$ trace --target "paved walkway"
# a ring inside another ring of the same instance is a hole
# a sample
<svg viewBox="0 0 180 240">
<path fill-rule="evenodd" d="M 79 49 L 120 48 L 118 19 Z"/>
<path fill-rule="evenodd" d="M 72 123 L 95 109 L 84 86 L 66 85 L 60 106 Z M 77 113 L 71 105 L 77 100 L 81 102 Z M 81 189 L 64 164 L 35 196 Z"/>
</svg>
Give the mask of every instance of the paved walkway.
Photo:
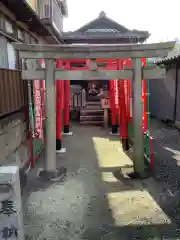
<svg viewBox="0 0 180 240">
<path fill-rule="evenodd" d="M 177 225 L 173 223 L 171 218 L 159 207 L 158 192 L 161 187 L 155 180 L 151 179 L 144 181 L 133 181 L 123 178 L 118 168 L 128 165 L 132 165 L 131 161 L 122 151 L 118 137 L 109 137 L 108 132 L 103 129 L 96 127 L 84 127 L 74 125 L 72 129 L 75 134 L 71 137 L 65 137 L 63 142 L 67 149 L 67 153 L 57 157 L 58 166 L 67 167 L 68 173 L 63 182 L 59 183 L 44 183 L 36 176 L 37 168 L 30 173 L 28 184 L 23 195 L 25 232 L 28 236 L 39 240 L 43 239 L 76 240 L 84 239 L 89 240 L 116 240 L 139 239 L 162 239 L 163 235 L 167 239 L 179 239 L 175 237 Z M 38 167 L 43 166 L 40 161 Z"/>
</svg>

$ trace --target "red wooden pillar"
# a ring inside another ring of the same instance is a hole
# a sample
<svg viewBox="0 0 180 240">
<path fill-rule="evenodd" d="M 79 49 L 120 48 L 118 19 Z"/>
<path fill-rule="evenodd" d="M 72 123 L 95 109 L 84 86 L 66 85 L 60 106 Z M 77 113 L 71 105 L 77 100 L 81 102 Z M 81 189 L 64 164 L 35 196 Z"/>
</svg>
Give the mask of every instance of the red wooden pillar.
<svg viewBox="0 0 180 240">
<path fill-rule="evenodd" d="M 110 91 L 109 90 L 110 95 L 110 101 L 111 117 L 111 122 L 112 130 L 112 134 L 116 134 L 117 132 L 117 126 L 116 111 L 115 95 L 116 94 L 115 83 L 114 81 L 116 80 L 111 80 L 109 81 L 110 87 L 109 85 L 110 89 L 109 87 Z"/>
<path fill-rule="evenodd" d="M 130 119 L 130 84 L 131 80 L 127 80 L 127 113 L 128 123 Z"/>
<path fill-rule="evenodd" d="M 119 103 L 120 127 L 120 138 L 121 136 L 123 150 L 125 150 L 125 151 L 129 150 L 128 137 L 128 123 L 126 111 L 125 95 L 124 90 L 124 80 L 119 80 L 118 83 L 118 89 Z"/>
<path fill-rule="evenodd" d="M 57 152 L 61 152 L 62 146 L 62 127 L 63 107 L 63 94 L 64 96 L 63 91 L 64 93 L 63 84 L 63 80 L 57 80 L 56 83 L 56 150 Z M 57 60 L 56 62 L 56 66 L 57 68 L 61 67 L 61 60 Z"/>
<path fill-rule="evenodd" d="M 119 80 L 118 83 L 118 93 L 119 107 L 119 111 L 120 129 L 120 135 L 122 143 L 122 146 L 124 151 L 128 151 L 129 150 L 128 135 L 128 123 L 126 107 L 125 91 L 124 80 Z M 118 69 L 122 69 L 123 67 L 123 62 L 120 62 L 122 63 L 118 65 Z"/>
<path fill-rule="evenodd" d="M 65 82 L 64 80 L 64 135 L 72 135 L 72 132 L 69 131 L 70 127 L 70 80 L 66 80 Z"/>
<path fill-rule="evenodd" d="M 62 134 L 67 135 L 72 135 L 72 132 L 68 131 L 70 130 L 70 80 L 66 80 L 65 82 L 64 80 L 64 133 Z M 71 66 L 70 67 L 70 62 L 68 61 L 66 61 L 65 68 L 68 70 L 70 70 Z"/>
</svg>

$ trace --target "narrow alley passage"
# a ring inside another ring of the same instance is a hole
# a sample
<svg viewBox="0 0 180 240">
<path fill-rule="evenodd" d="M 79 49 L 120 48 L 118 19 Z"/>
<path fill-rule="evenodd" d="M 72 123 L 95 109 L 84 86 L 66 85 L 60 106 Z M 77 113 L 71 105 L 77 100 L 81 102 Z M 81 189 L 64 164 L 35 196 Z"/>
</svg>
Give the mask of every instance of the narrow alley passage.
<svg viewBox="0 0 180 240">
<path fill-rule="evenodd" d="M 175 230 L 176 226 L 172 223 L 170 218 L 165 214 L 156 201 L 156 197 L 152 196 L 148 188 L 150 186 L 158 191 L 155 181 L 152 179 L 145 181 L 132 181 L 123 177 L 120 173 L 120 167 L 132 165 L 132 163 L 122 150 L 118 137 L 110 137 L 108 131 L 98 127 L 86 127 L 73 124 L 72 128 L 74 135 L 70 137 L 64 137 L 63 145 L 68 149 L 66 154 L 57 156 L 58 167 L 67 167 L 67 175 L 62 182 L 56 183 L 43 183 L 37 176 L 37 169 L 42 167 L 43 157 L 34 170 L 29 175 L 28 184 L 23 193 L 24 216 L 25 232 L 29 239 L 43 239 L 80 240 L 80 239 L 97 240 L 152 239 L 161 239 L 162 236 L 172 239 L 177 239 Z"/>
</svg>

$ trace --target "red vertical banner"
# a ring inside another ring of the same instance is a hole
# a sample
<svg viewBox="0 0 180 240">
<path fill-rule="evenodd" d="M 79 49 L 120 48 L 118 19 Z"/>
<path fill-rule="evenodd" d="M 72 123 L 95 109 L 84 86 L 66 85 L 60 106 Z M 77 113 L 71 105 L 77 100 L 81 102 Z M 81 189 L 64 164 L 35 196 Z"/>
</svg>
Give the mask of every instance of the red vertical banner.
<svg viewBox="0 0 180 240">
<path fill-rule="evenodd" d="M 146 80 L 143 80 L 142 83 L 142 92 L 143 108 L 143 130 L 145 133 L 148 129 L 148 102 L 147 89 L 148 91 L 147 87 L 147 83 Z M 143 67 L 146 67 L 146 58 L 142 58 L 142 63 Z"/>
<path fill-rule="evenodd" d="M 41 81 L 41 85 L 42 99 L 42 115 L 44 121 L 46 118 L 46 104 L 45 93 L 46 95 L 45 88 L 45 80 L 43 80 Z"/>
<path fill-rule="evenodd" d="M 122 80 L 122 79 L 118 81 L 118 95 L 119 111 L 120 129 L 120 138 L 121 136 L 123 150 L 127 151 L 128 149 L 129 151 L 128 136 L 128 120 L 126 110 L 126 101 L 125 84 L 125 80 Z M 124 68 L 124 60 L 120 60 L 119 63 L 118 70 L 120 70 Z"/>
<path fill-rule="evenodd" d="M 65 99 L 64 88 L 65 84 L 65 80 L 60 80 L 61 92 L 61 106 L 60 106 L 62 110 L 64 109 Z"/>
<path fill-rule="evenodd" d="M 131 87 L 131 80 L 125 80 L 125 88 L 126 104 L 126 108 L 127 120 L 129 121 L 132 116 L 132 102 Z M 132 68 L 132 62 L 131 58 L 127 59 L 124 59 L 123 62 L 123 68 L 125 67 Z"/>
<path fill-rule="evenodd" d="M 42 80 L 41 83 L 41 94 L 42 102 L 41 100 L 42 104 L 42 117 L 44 121 L 46 117 L 46 104 L 45 93 L 46 95 L 45 88 L 45 80 Z M 40 59 L 41 68 L 45 68 L 45 59 Z"/>
<path fill-rule="evenodd" d="M 117 125 L 116 116 L 116 111 L 115 96 L 115 87 L 114 80 L 110 80 L 109 82 L 110 86 L 109 85 L 110 89 L 110 92 L 109 90 L 110 96 L 110 102 L 111 116 L 111 120 L 112 128 Z"/>
<path fill-rule="evenodd" d="M 143 80 L 142 83 L 142 92 L 143 108 L 143 131 L 146 132 L 148 128 L 148 123 L 147 108 L 147 85 L 146 80 Z"/>
<path fill-rule="evenodd" d="M 130 116 L 130 81 L 132 80 L 126 80 L 127 82 L 127 118 L 129 122 Z"/>
<path fill-rule="evenodd" d="M 118 103 L 118 80 L 113 80 L 114 86 L 115 102 L 116 109 L 116 113 L 118 113 L 119 106 Z"/>
<path fill-rule="evenodd" d="M 42 118 L 42 114 L 41 97 L 41 81 L 39 80 L 34 80 L 34 94 L 35 110 L 35 114 L 36 118 L 35 123 L 35 128 L 39 138 L 42 139 L 43 139 L 43 135 Z"/>
<path fill-rule="evenodd" d="M 129 117 L 132 122 L 133 113 L 132 106 L 132 82 L 130 79 L 129 84 L 129 94 L 130 108 Z"/>
<path fill-rule="evenodd" d="M 128 124 L 126 112 L 125 94 L 124 85 L 124 80 L 119 80 L 118 83 L 118 87 L 119 101 L 120 123 L 120 131 L 121 139 L 127 139 L 128 137 Z"/>
<path fill-rule="evenodd" d="M 128 117 L 128 113 L 127 115 L 128 109 L 128 94 L 127 89 L 128 91 L 127 85 L 127 81 L 129 80 L 124 80 L 124 88 L 125 100 L 126 114 L 127 118 Z"/>
</svg>

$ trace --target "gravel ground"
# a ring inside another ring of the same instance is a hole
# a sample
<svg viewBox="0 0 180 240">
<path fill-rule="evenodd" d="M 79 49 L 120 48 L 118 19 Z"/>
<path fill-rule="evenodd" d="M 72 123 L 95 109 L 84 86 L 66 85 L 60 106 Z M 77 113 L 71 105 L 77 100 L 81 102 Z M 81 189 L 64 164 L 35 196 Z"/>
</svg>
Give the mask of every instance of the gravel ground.
<svg viewBox="0 0 180 240">
<path fill-rule="evenodd" d="M 152 135 L 154 139 L 153 143 L 154 143 L 156 166 L 155 172 L 157 176 L 166 186 L 167 187 L 171 188 L 171 191 L 176 192 L 180 187 L 180 134 L 178 130 L 169 126 L 166 125 L 166 124 L 156 120 L 157 119 L 152 119 L 151 126 L 151 135 Z"/>
<path fill-rule="evenodd" d="M 180 203 L 179 205 L 180 197 L 180 131 L 162 122 L 152 118 L 151 123 L 151 127 L 150 131 L 154 139 L 153 144 L 154 144 L 155 158 L 155 179 L 160 186 L 160 190 L 159 195 L 155 194 L 156 196 L 155 198 L 161 207 L 178 226 L 180 226 Z"/>
<path fill-rule="evenodd" d="M 128 157 L 122 152 L 118 137 L 109 137 L 108 132 L 103 129 L 96 127 L 86 127 L 75 125 L 72 127 L 74 134 L 72 137 L 65 137 L 63 142 L 67 149 L 67 153 L 63 155 L 57 156 L 57 166 L 67 167 L 68 174 L 63 181 L 59 183 L 44 183 L 37 176 L 38 168 L 42 167 L 42 161 L 38 163 L 37 168 L 30 172 L 28 179 L 28 183 L 23 194 L 24 218 L 25 232 L 29 239 L 42 239 L 78 240 L 82 239 L 91 240 L 111 240 L 144 239 L 178 239 L 179 235 L 177 221 L 173 221 L 174 215 L 178 215 L 177 210 L 173 209 L 175 198 L 177 202 L 177 195 L 178 183 L 175 179 L 177 174 L 174 173 L 176 168 L 178 172 L 177 160 L 173 158 L 175 154 L 168 150 L 162 147 L 165 146 L 175 151 L 175 146 L 178 146 L 174 138 L 178 139 L 178 132 L 169 128 L 165 127 L 161 124 L 154 121 L 151 132 L 155 139 L 155 145 L 157 165 L 161 167 L 160 174 L 156 175 L 156 181 L 152 178 L 143 181 L 131 180 L 125 179 L 121 173 L 120 168 L 132 164 Z M 168 170 L 169 181 L 167 183 L 165 173 Z M 170 146 L 172 141 L 177 145 Z"/>
</svg>

